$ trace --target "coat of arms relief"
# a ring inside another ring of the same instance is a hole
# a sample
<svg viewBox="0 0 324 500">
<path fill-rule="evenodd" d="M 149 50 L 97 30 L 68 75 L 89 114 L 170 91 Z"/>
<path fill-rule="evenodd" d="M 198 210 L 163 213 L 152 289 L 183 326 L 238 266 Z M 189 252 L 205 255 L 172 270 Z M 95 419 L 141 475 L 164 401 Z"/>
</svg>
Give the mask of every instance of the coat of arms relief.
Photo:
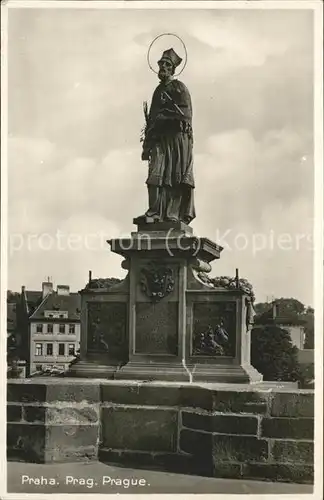
<svg viewBox="0 0 324 500">
<path fill-rule="evenodd" d="M 155 302 L 157 302 L 162 299 L 168 295 L 174 290 L 175 282 L 175 272 L 174 268 L 164 265 L 163 265 L 158 262 L 149 262 L 146 266 L 141 268 L 140 273 L 140 284 L 142 292 L 144 293 Z"/>
</svg>

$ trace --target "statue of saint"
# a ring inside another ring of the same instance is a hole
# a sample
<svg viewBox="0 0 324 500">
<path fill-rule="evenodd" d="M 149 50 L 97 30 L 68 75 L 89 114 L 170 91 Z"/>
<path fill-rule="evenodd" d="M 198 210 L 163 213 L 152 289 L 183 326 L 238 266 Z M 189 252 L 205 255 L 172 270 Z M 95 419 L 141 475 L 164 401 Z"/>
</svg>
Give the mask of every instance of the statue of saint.
<svg viewBox="0 0 324 500">
<path fill-rule="evenodd" d="M 165 51 L 158 63 L 159 68 L 158 75 L 160 82 L 154 92 L 149 113 L 146 113 L 146 124 L 143 142 L 142 160 L 148 161 L 148 176 L 147 180 L 149 207 L 142 218 L 149 222 L 181 221 L 188 224 L 195 218 L 194 195 L 193 156 L 192 107 L 189 91 L 183 83 L 173 77 L 176 68 L 180 65 L 182 60 L 172 48 Z"/>
</svg>

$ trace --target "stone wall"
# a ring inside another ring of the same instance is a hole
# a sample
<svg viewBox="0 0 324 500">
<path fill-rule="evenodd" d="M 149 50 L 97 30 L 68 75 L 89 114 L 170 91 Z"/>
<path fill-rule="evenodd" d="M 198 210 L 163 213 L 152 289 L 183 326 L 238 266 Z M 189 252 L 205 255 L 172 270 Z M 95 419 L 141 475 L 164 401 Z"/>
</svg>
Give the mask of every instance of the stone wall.
<svg viewBox="0 0 324 500">
<path fill-rule="evenodd" d="M 33 379 L 8 382 L 7 403 L 7 446 L 8 458 L 23 460 L 27 462 L 46 463 L 50 462 L 81 461 L 97 458 L 99 441 L 100 388 L 98 384 L 70 384 L 61 379 L 51 379 L 47 381 L 40 379 L 35 383 Z"/>
<path fill-rule="evenodd" d="M 8 382 L 8 458 L 39 462 L 89 460 L 99 460 L 138 467 L 150 467 L 207 476 L 234 478 L 244 478 L 311 483 L 313 479 L 313 455 L 314 391 L 271 388 L 264 385 L 257 386 L 196 384 L 148 383 L 143 382 L 55 379 L 25 381 L 17 380 Z"/>
</svg>

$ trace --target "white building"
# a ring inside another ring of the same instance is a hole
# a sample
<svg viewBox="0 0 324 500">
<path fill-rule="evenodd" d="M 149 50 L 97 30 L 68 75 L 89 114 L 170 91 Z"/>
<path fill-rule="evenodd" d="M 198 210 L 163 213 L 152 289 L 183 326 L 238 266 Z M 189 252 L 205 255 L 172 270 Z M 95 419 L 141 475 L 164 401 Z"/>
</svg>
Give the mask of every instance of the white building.
<svg viewBox="0 0 324 500">
<path fill-rule="evenodd" d="M 260 315 L 257 322 L 258 324 L 267 325 L 275 325 L 287 331 L 290 335 L 292 343 L 295 346 L 300 350 L 304 349 L 305 339 L 305 321 L 300 318 L 295 314 L 288 314 L 282 310 L 280 302 L 275 301 L 269 306 L 269 310 Z"/>
<path fill-rule="evenodd" d="M 65 285 L 58 285 L 56 291 L 53 290 L 53 285 L 50 281 L 42 283 L 42 293 L 38 304 L 29 316 L 29 336 L 30 340 L 29 344 L 30 354 L 30 374 L 48 368 L 52 368 L 67 369 L 80 347 L 80 314 L 81 302 L 79 293 L 70 293 L 69 287 Z"/>
</svg>

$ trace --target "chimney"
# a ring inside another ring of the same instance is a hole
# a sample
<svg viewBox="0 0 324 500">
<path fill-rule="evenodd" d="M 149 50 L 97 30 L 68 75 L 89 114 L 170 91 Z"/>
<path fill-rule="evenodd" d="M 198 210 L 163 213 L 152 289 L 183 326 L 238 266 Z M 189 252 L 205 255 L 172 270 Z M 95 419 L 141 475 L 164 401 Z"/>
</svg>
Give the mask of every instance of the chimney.
<svg viewBox="0 0 324 500">
<path fill-rule="evenodd" d="M 272 307 L 272 315 L 273 319 L 277 319 L 276 318 L 279 314 L 279 304 L 278 304 L 275 302 L 273 302 Z"/>
<path fill-rule="evenodd" d="M 26 286 L 22 285 L 21 290 L 21 291 L 22 296 L 25 292 L 25 287 Z"/>
<path fill-rule="evenodd" d="M 57 285 L 57 295 L 64 295 L 66 296 L 70 294 L 70 287 L 66 285 Z"/>
<path fill-rule="evenodd" d="M 42 283 L 42 294 L 43 300 L 49 293 L 50 295 L 53 291 L 53 283 L 49 281 Z"/>
</svg>

